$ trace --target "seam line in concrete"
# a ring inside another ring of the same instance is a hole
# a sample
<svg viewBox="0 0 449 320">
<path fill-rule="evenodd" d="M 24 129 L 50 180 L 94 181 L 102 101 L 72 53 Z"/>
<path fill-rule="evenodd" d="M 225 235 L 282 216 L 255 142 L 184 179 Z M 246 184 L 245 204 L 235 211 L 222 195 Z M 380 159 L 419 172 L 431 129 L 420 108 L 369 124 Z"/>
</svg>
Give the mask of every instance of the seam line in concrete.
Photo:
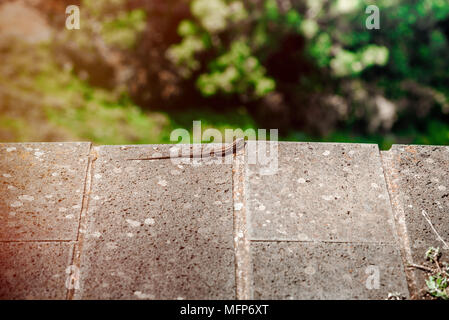
<svg viewBox="0 0 449 320">
<path fill-rule="evenodd" d="M 251 270 L 252 270 L 250 258 L 246 210 L 246 190 L 245 186 L 246 168 L 246 156 L 245 154 L 246 148 L 242 148 L 235 153 L 233 160 L 232 172 L 233 204 L 233 232 L 234 246 L 235 268 L 235 280 L 236 300 L 247 300 L 252 298 L 251 288 L 252 284 Z"/>
<path fill-rule="evenodd" d="M 405 213 L 400 200 L 400 196 L 398 186 L 395 181 L 399 178 L 399 174 L 396 169 L 395 162 L 399 164 L 400 155 L 396 155 L 397 159 L 394 159 L 394 155 L 391 148 L 388 152 L 380 152 L 380 156 L 388 193 L 393 215 L 393 221 L 395 228 L 396 234 L 399 240 L 400 251 L 408 287 L 411 299 L 418 294 L 416 278 L 413 270 L 407 268 L 408 264 L 413 263 L 413 261 L 410 242 L 405 221 Z"/>
<path fill-rule="evenodd" d="M 394 242 L 388 242 L 366 241 L 350 241 L 318 240 L 304 240 L 290 239 L 280 240 L 272 239 L 274 240 L 262 239 L 251 239 L 250 242 L 255 242 L 253 243 L 261 242 L 259 243 L 266 242 L 271 242 L 275 243 L 286 242 L 309 243 L 330 243 L 351 244 L 365 244 L 374 245 L 372 244 L 379 245 L 396 245 L 396 243 Z"/>
<path fill-rule="evenodd" d="M 384 179 L 384 185 L 387 191 L 389 205 L 391 209 L 389 216 L 392 221 L 391 226 L 392 224 L 393 230 L 393 236 L 396 241 L 395 243 L 399 248 L 399 252 L 400 256 L 407 286 L 409 296 L 411 297 L 412 289 L 409 283 L 407 272 L 407 262 L 405 257 L 406 253 L 402 243 L 403 242 L 401 233 L 398 228 L 399 228 L 396 221 L 395 210 L 393 203 L 392 196 L 392 192 L 390 192 L 389 182 L 388 181 L 389 175 L 387 174 L 387 170 L 386 163 L 384 163 L 383 155 L 384 153 L 379 149 L 380 168 L 382 172 Z"/>
<path fill-rule="evenodd" d="M 95 148 L 93 148 L 91 143 L 90 147 L 88 159 L 89 159 L 84 184 L 83 198 L 81 211 L 78 228 L 77 239 L 73 249 L 72 261 L 71 265 L 78 270 L 75 281 L 80 281 L 79 277 L 80 273 L 80 266 L 82 250 L 84 239 L 84 235 L 86 231 L 87 223 L 87 214 L 89 203 L 93 174 L 94 167 L 94 163 L 97 158 L 97 154 Z M 73 300 L 76 288 L 68 288 L 66 298 L 68 300 Z"/>
</svg>

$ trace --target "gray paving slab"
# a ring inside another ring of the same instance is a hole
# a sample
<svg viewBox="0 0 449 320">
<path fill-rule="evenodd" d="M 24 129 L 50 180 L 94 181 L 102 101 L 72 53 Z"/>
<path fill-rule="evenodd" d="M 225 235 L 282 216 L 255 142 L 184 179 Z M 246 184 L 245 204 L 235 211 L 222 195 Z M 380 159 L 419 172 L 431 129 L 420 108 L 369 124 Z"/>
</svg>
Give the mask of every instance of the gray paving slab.
<svg viewBox="0 0 449 320">
<path fill-rule="evenodd" d="M 254 299 L 384 299 L 388 297 L 388 293 L 399 293 L 404 297 L 408 297 L 407 287 L 398 249 L 393 245 L 360 244 L 340 243 L 286 242 L 273 242 L 252 242 L 251 250 L 253 263 L 254 295 Z"/>
<path fill-rule="evenodd" d="M 0 299 L 65 299 L 67 292 L 66 283 L 67 275 L 66 270 L 71 263 L 73 244 L 69 242 L 0 242 Z"/>
<path fill-rule="evenodd" d="M 404 242 L 403 243 L 408 262 L 420 264 L 425 262 L 425 252 L 430 246 L 437 247 L 444 251 L 444 256 L 448 259 L 449 253 L 449 147 L 443 146 L 393 145 L 389 151 L 382 153 L 385 170 L 388 177 L 394 212 L 400 228 L 402 227 Z M 418 288 L 424 288 L 424 274 L 418 270 L 415 274 L 418 278 Z"/>
<path fill-rule="evenodd" d="M 205 160 L 198 160 L 194 163 L 174 163 L 170 160 L 130 161 L 125 159 L 151 156 L 168 151 L 169 146 L 102 146 L 95 149 L 99 156 L 93 165 L 93 178 L 89 204 L 87 230 L 80 230 L 85 233 L 81 256 L 81 289 L 74 294 L 76 299 L 235 299 L 235 270 L 233 233 L 232 164 L 205 164 Z"/>
<path fill-rule="evenodd" d="M 267 175 L 262 166 L 256 163 L 248 163 L 248 197 L 250 228 L 250 236 L 252 240 L 290 240 L 313 241 L 341 241 L 376 242 L 391 243 L 395 241 L 391 208 L 377 145 L 367 144 L 295 143 L 280 142 L 278 150 L 278 169 Z"/>
<path fill-rule="evenodd" d="M 25 143 L 13 144 L 0 144 L 0 240 L 75 240 L 81 209 L 90 143 Z"/>
</svg>

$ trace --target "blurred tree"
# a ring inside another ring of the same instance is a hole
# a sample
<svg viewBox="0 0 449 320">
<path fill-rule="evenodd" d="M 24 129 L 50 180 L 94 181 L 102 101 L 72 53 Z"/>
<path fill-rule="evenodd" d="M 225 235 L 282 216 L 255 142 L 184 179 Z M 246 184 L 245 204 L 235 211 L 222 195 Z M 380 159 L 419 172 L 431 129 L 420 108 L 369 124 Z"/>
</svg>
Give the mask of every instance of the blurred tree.
<svg viewBox="0 0 449 320">
<path fill-rule="evenodd" d="M 311 0 L 307 1 L 267 0 L 242 1 L 238 0 L 193 0 L 190 5 L 190 17 L 180 22 L 177 32 L 182 40 L 168 48 L 167 57 L 176 66 L 177 75 L 194 83 L 198 91 L 205 97 L 217 97 L 235 96 L 238 101 L 247 105 L 261 125 L 279 127 L 285 131 L 295 128 L 323 136 L 340 126 L 350 125 L 364 133 L 387 132 L 403 119 L 427 115 L 435 107 L 443 113 L 448 113 L 448 90 L 449 65 L 445 54 L 448 49 L 446 22 L 449 15 L 449 2 L 442 0 L 401 0 L 395 1 Z M 370 3 L 380 7 L 381 25 L 380 30 L 367 30 L 365 9 Z"/>
<path fill-rule="evenodd" d="M 449 3 L 445 0 L 245 0 L 106 0 L 50 1 L 28 0 L 30 4 L 44 12 L 55 30 L 64 30 L 64 6 L 69 3 L 81 5 L 82 27 L 78 32 L 55 32 L 50 48 L 54 62 L 61 68 L 69 70 L 85 84 L 108 92 L 117 99 L 125 92 L 135 104 L 142 108 L 167 112 L 177 118 L 176 113 L 189 113 L 192 109 L 216 112 L 234 112 L 246 109 L 260 127 L 280 129 L 284 136 L 294 139 L 346 140 L 380 142 L 386 146 L 393 141 L 437 143 L 449 143 L 447 135 L 449 119 L 449 62 L 447 58 L 449 35 Z M 367 30 L 365 9 L 372 3 L 380 8 L 380 29 Z"/>
</svg>

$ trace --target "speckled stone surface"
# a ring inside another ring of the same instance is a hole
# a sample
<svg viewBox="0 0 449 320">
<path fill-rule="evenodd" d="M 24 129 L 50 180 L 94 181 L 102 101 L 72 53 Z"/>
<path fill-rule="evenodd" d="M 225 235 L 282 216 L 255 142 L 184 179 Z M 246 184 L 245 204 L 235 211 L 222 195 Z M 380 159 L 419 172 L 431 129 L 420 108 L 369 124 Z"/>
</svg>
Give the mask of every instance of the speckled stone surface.
<svg viewBox="0 0 449 320">
<path fill-rule="evenodd" d="M 66 270 L 71 263 L 73 244 L 69 242 L 0 242 L 0 299 L 65 299 L 67 293 L 67 289 L 65 285 L 67 277 Z"/>
<path fill-rule="evenodd" d="M 384 299 L 388 297 L 388 293 L 398 292 L 405 297 L 409 296 L 398 249 L 393 245 L 355 244 L 340 243 L 268 242 L 252 242 L 252 257 L 254 265 L 254 299 Z"/>
<path fill-rule="evenodd" d="M 234 225 L 234 234 L 236 287 L 236 298 L 240 300 L 246 300 L 251 299 L 253 286 L 252 285 L 252 267 L 250 257 L 250 243 L 248 235 L 248 227 L 246 209 L 246 190 L 247 182 L 245 154 L 245 149 L 243 148 L 237 151 L 234 159 L 233 170 Z"/>
<path fill-rule="evenodd" d="M 393 207 L 399 227 L 403 226 L 406 251 L 409 250 L 408 261 L 419 264 L 425 263 L 425 253 L 430 246 L 437 247 L 443 250 L 446 262 L 449 254 L 449 248 L 445 244 L 449 245 L 449 146 L 417 146 L 393 145 L 390 151 L 382 153 L 385 170 L 388 177 Z M 418 288 L 424 288 L 423 272 L 417 270 L 418 280 Z"/>
<path fill-rule="evenodd" d="M 46 143 L 0 144 L 0 299 L 226 299 L 245 298 L 268 299 L 384 299 L 392 292 L 415 296 L 414 288 L 425 288 L 423 273 L 403 267 L 407 263 L 424 264 L 424 253 L 429 246 L 440 247 L 446 259 L 449 252 L 443 249 L 449 238 L 449 147 L 395 145 L 381 156 L 377 146 L 368 144 L 302 143 L 280 142 L 277 157 L 264 164 L 253 163 L 249 147 L 225 159 L 129 160 L 137 158 L 166 155 L 180 146 L 165 145 L 103 146 L 92 148 L 90 143 Z M 68 290 L 65 285 L 70 267 L 80 271 L 80 288 Z M 370 278 L 379 271 L 379 288 L 369 288 Z"/>
<path fill-rule="evenodd" d="M 247 191 L 249 210 L 250 234 L 251 240 L 290 240 L 313 241 L 349 241 L 394 243 L 392 213 L 377 145 L 365 144 L 309 143 L 296 143 L 280 142 L 278 153 L 278 170 L 270 175 L 264 175 L 259 164 L 248 164 L 249 185 Z"/>
<path fill-rule="evenodd" d="M 81 289 L 74 294 L 76 299 L 235 299 L 235 278 L 233 232 L 232 170 L 231 164 L 204 164 L 204 160 L 195 160 L 196 164 L 174 163 L 170 160 L 130 161 L 125 159 L 149 156 L 168 150 L 168 146 L 102 146 L 95 149 L 98 157 L 93 166 L 93 178 L 88 211 L 88 227 L 84 235 L 81 263 Z"/>
<path fill-rule="evenodd" d="M 0 240 L 72 240 L 76 239 L 78 223 L 80 215 L 84 188 L 90 143 L 25 143 L 23 144 L 0 144 Z"/>
</svg>

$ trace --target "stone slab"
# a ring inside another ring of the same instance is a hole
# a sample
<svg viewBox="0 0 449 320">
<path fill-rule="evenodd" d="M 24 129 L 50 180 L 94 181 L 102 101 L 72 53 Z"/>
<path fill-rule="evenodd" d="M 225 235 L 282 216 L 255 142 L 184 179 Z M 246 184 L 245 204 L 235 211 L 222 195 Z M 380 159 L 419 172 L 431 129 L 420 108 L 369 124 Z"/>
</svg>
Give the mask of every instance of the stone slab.
<svg viewBox="0 0 449 320">
<path fill-rule="evenodd" d="M 395 241 L 393 230 L 392 213 L 377 144 L 299 143 L 279 142 L 278 147 L 278 169 L 267 175 L 262 170 L 264 166 L 254 163 L 248 163 L 248 199 L 250 227 L 250 236 L 252 240 L 274 240 L 379 242 L 390 243 Z"/>
<path fill-rule="evenodd" d="M 165 153 L 170 146 L 103 146 L 94 149 L 98 155 L 93 167 L 92 189 L 89 202 L 88 223 L 81 255 L 81 289 L 75 293 L 75 299 L 235 299 L 235 269 L 233 235 L 232 164 L 205 164 L 204 160 L 182 159 L 193 163 L 174 163 L 170 160 L 131 161 L 126 159 L 152 156 L 156 153 Z"/>
<path fill-rule="evenodd" d="M 69 242 L 0 242 L 0 299 L 66 299 L 67 290 L 65 285 L 67 277 L 66 270 L 71 263 L 73 244 Z"/>
<path fill-rule="evenodd" d="M 88 162 L 90 143 L 15 143 L 11 144 L 0 144 L 0 240 L 75 240 L 81 211 L 84 184 Z"/>
<path fill-rule="evenodd" d="M 449 258 L 449 248 L 445 248 L 444 242 L 449 245 L 449 147 L 445 146 L 393 145 L 389 151 L 382 153 L 385 169 L 388 176 L 394 212 L 399 223 L 405 226 L 406 250 L 410 250 L 409 263 L 425 264 L 425 253 L 430 246 L 438 247 L 444 251 L 443 261 Z M 417 270 L 419 288 L 425 287 L 423 273 Z"/>
<path fill-rule="evenodd" d="M 408 298 L 407 286 L 398 249 L 393 245 L 359 244 L 338 243 L 284 242 L 252 242 L 252 250 L 254 289 L 254 299 L 386 299 L 389 293 L 397 292 Z"/>
</svg>

